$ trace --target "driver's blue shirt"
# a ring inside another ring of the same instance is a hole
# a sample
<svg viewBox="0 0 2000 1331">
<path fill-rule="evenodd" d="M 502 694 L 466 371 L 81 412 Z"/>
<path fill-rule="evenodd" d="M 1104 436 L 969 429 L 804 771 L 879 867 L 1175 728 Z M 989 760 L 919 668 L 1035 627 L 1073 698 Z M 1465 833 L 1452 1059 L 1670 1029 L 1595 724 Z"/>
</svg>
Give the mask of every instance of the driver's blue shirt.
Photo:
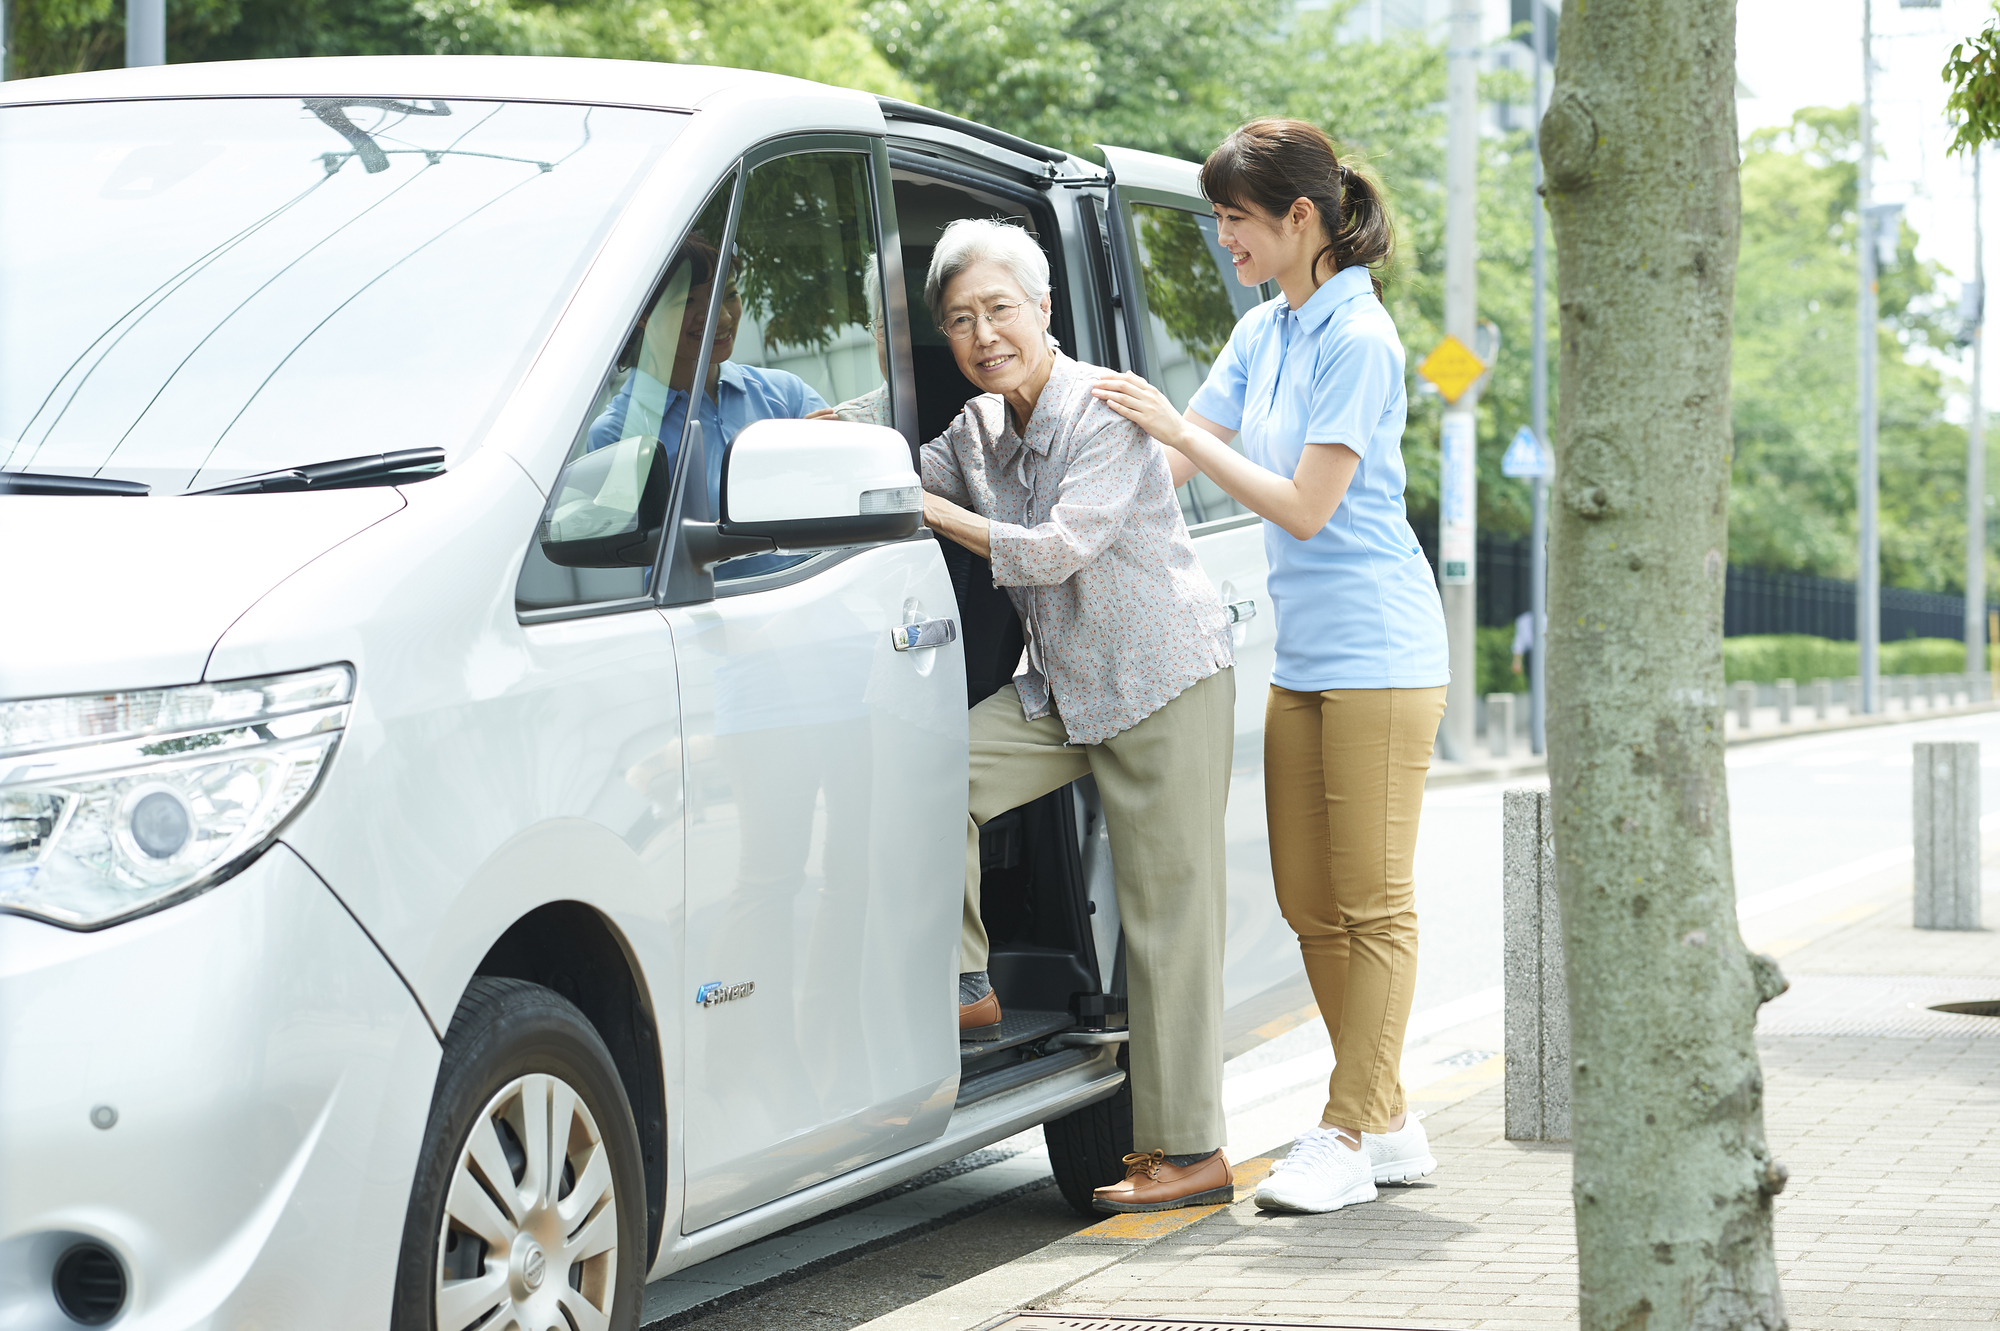
<svg viewBox="0 0 2000 1331">
<path fill-rule="evenodd" d="M 727 446 L 743 428 L 761 419 L 801 418 L 828 405 L 801 377 L 782 370 L 745 366 L 727 360 L 721 364 L 716 398 L 701 394 L 696 417 L 702 428 L 711 516 L 719 516 L 722 467 Z M 590 428 L 587 449 L 594 451 L 651 428 L 669 466 L 676 464 L 690 393 L 669 387 L 636 367 L 619 393 Z"/>
</svg>

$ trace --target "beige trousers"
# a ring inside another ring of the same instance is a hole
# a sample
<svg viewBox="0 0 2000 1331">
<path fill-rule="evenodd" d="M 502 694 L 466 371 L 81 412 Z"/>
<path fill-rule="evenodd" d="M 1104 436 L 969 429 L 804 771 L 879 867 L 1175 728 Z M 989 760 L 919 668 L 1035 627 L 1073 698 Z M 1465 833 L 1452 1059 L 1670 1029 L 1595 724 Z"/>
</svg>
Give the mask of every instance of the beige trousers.
<svg viewBox="0 0 2000 1331">
<path fill-rule="evenodd" d="M 1110 838 L 1119 911 L 1125 936 L 1135 1148 L 1183 1155 L 1222 1147 L 1227 1136 L 1222 1107 L 1222 977 L 1226 880 L 1224 820 L 1234 737 L 1234 674 L 1226 669 L 1196 683 L 1134 726 L 1096 745 L 1070 745 L 1058 715 L 1027 721 L 1014 687 L 1005 687 L 970 711 L 970 786 L 961 970 L 985 969 L 989 945 L 980 914 L 979 825 L 1087 774 L 1095 775 Z"/>
<path fill-rule="evenodd" d="M 1268 832 L 1276 891 L 1281 911 L 1298 936 L 1308 978 L 1331 1037 L 1335 1059 L 1324 1122 L 1379 1134 L 1406 1105 L 1398 1069 L 1413 996 L 1417 954 L 1413 861 L 1425 779 L 1445 700 L 1445 687 L 1298 692 L 1272 685 L 1266 702 L 1265 763 Z"/>
</svg>

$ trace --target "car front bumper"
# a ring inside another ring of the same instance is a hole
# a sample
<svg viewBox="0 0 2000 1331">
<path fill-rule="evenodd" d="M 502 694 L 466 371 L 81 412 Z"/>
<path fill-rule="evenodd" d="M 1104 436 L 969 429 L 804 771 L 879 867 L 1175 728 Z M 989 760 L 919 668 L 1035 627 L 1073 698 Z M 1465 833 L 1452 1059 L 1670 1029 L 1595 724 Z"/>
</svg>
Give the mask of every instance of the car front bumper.
<svg viewBox="0 0 2000 1331">
<path fill-rule="evenodd" d="M 397 974 L 329 889 L 282 843 L 222 886 L 168 910 L 93 933 L 76 933 L 17 916 L 0 916 L 0 1326 L 15 1331 L 73 1328 L 51 1291 L 52 1265 L 75 1244 L 94 1240 L 123 1264 L 128 1289 L 119 1331 L 385 1325 L 404 1214 L 440 1052 L 437 1037 Z"/>
</svg>

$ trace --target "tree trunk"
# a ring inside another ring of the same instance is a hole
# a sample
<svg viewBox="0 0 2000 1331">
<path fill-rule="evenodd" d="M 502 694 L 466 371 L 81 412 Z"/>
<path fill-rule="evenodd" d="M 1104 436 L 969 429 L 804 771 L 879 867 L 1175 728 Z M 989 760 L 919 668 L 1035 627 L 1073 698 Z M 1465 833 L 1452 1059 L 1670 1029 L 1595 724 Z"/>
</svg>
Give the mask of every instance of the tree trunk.
<svg viewBox="0 0 2000 1331">
<path fill-rule="evenodd" d="M 1786 1325 L 1772 1251 L 1772 1199 L 1785 1175 L 1765 1145 L 1754 1014 L 1784 983 L 1773 961 L 1748 954 L 1737 928 L 1726 801 L 1721 641 L 1731 444 L 1730 351 L 1739 220 L 1733 0 L 1595 0 L 1566 6 L 1542 148 L 1557 256 L 1562 340 L 1550 559 L 1548 728 L 1556 858 L 1571 1011 L 1574 1186 L 1582 1325 L 1588 1331 L 1779 1328 Z"/>
</svg>

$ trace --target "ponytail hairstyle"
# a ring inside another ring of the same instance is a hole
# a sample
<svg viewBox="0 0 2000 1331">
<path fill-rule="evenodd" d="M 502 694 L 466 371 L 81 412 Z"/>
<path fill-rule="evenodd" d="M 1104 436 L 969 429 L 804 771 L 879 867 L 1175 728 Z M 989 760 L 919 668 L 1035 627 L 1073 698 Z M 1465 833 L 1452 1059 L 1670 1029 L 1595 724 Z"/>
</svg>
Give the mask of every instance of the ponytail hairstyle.
<svg viewBox="0 0 2000 1331">
<path fill-rule="evenodd" d="M 1327 242 L 1315 256 L 1311 273 L 1317 282 L 1322 262 L 1334 273 L 1358 265 L 1376 271 L 1390 262 L 1394 247 L 1393 229 L 1380 187 L 1372 178 L 1339 161 L 1332 140 L 1316 126 L 1297 119 L 1263 118 L 1249 122 L 1230 134 L 1209 156 L 1198 174 L 1203 193 L 1212 203 L 1239 208 L 1249 205 L 1274 218 L 1284 216 L 1299 197 L 1309 199 L 1315 206 Z M 1373 271 L 1370 278 L 1378 300 L 1382 299 L 1383 283 Z"/>
</svg>

